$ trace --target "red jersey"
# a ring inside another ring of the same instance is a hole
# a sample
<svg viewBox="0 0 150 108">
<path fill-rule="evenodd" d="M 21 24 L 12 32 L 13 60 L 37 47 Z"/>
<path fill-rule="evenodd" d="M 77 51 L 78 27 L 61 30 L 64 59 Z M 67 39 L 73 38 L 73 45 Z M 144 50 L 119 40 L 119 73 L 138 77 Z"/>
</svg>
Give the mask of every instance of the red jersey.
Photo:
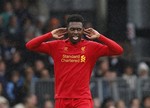
<svg viewBox="0 0 150 108">
<path fill-rule="evenodd" d="M 123 50 L 117 43 L 107 38 L 102 35 L 100 36 L 99 40 L 103 42 L 105 45 L 92 41 L 84 40 L 84 39 L 80 41 L 80 42 L 76 44 L 72 44 L 68 39 L 66 40 L 57 40 L 45 42 L 52 37 L 52 33 L 48 33 L 33 39 L 26 44 L 26 46 L 28 49 L 33 51 L 45 53 L 52 57 L 54 61 L 54 66 L 55 86 L 55 98 L 87 98 L 91 99 L 91 96 L 89 84 L 92 70 L 98 58 L 103 56 L 107 56 L 118 55 L 122 54 Z"/>
</svg>

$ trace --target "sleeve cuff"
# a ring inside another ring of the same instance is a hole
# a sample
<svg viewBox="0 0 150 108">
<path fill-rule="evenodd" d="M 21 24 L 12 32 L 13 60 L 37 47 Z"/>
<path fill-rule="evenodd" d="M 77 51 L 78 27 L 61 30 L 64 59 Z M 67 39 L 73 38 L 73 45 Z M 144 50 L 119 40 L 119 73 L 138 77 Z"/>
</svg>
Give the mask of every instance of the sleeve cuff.
<svg viewBox="0 0 150 108">
<path fill-rule="evenodd" d="M 52 38 L 53 37 L 51 32 L 49 32 L 49 37 Z"/>
<path fill-rule="evenodd" d="M 101 41 L 106 38 L 105 37 L 105 36 L 101 34 L 100 33 L 100 37 L 97 39 Z"/>
</svg>

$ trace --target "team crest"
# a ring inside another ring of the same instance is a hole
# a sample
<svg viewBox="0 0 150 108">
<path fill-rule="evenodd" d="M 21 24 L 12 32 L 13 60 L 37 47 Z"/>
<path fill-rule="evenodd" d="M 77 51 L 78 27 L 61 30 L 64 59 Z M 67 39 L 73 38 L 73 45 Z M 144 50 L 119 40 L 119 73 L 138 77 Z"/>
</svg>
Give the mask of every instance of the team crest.
<svg viewBox="0 0 150 108">
<path fill-rule="evenodd" d="M 68 47 L 64 47 L 64 51 L 68 51 Z"/>
<path fill-rule="evenodd" d="M 81 51 L 84 52 L 85 52 L 85 46 L 83 47 L 81 47 Z"/>
</svg>

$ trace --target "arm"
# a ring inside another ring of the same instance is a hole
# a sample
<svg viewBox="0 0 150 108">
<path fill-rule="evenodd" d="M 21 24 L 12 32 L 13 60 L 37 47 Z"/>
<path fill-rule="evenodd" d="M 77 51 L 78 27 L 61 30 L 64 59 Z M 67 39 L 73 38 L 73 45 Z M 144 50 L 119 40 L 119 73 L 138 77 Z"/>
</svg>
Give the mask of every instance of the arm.
<svg viewBox="0 0 150 108">
<path fill-rule="evenodd" d="M 117 55 L 121 55 L 123 52 L 123 48 L 118 44 L 114 41 L 105 37 L 106 36 L 100 35 L 98 39 L 99 41 L 103 42 L 106 46 L 105 45 L 105 50 L 109 51 L 108 52 L 109 57 L 110 56 Z"/>
<path fill-rule="evenodd" d="M 84 34 L 86 34 L 87 38 L 92 39 L 96 39 L 96 38 L 100 41 L 104 43 L 106 45 L 97 45 L 98 49 L 100 49 L 99 52 L 96 53 L 100 53 L 98 54 L 104 56 L 104 55 L 106 56 L 121 55 L 123 52 L 123 48 L 118 44 L 114 41 L 110 39 L 109 39 L 102 35 L 92 28 L 89 28 L 84 30 Z"/>
<path fill-rule="evenodd" d="M 53 37 L 54 38 L 58 39 L 62 38 L 65 33 L 66 35 L 66 28 L 60 28 L 56 29 L 50 32 L 43 35 L 37 37 L 33 39 L 26 43 L 27 50 L 28 48 L 29 50 L 38 52 L 47 53 L 48 55 L 49 51 L 49 50 L 46 49 L 51 49 L 50 45 L 51 46 L 53 46 L 54 43 L 52 41 L 49 45 L 45 42 L 47 41 L 51 38 Z"/>
<path fill-rule="evenodd" d="M 26 48 L 32 51 L 40 52 L 47 53 L 48 53 L 46 49 L 48 49 L 48 46 L 45 42 L 49 40 L 51 37 L 52 39 L 52 34 L 50 33 L 46 33 L 46 34 L 39 36 L 33 39 L 26 43 Z"/>
</svg>

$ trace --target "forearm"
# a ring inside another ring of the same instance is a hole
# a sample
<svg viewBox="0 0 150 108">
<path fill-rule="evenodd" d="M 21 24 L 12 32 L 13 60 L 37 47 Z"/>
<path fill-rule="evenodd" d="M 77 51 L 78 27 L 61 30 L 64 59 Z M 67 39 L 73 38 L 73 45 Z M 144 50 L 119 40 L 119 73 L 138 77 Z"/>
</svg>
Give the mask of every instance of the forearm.
<svg viewBox="0 0 150 108">
<path fill-rule="evenodd" d="M 123 52 L 123 48 L 118 44 L 114 41 L 110 39 L 109 39 L 106 37 L 102 35 L 100 35 L 99 39 L 98 37 L 99 41 L 103 42 L 103 43 L 108 47 L 109 55 L 121 55 Z"/>
<path fill-rule="evenodd" d="M 29 49 L 33 49 L 39 47 L 43 41 L 44 42 L 45 42 L 51 38 L 52 38 L 52 34 L 50 33 L 51 32 L 47 33 L 43 35 L 37 37 L 33 39 L 26 43 L 26 47 Z"/>
</svg>

